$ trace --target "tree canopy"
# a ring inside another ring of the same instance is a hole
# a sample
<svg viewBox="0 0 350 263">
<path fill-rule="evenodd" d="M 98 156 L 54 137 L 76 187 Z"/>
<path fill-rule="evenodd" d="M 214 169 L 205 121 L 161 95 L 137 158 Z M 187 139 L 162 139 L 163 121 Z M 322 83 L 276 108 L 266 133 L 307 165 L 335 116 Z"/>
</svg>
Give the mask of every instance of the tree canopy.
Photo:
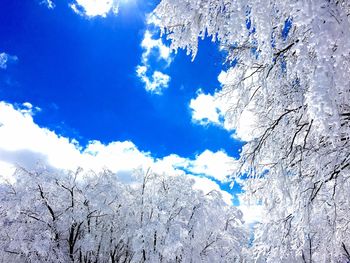
<svg viewBox="0 0 350 263">
<path fill-rule="evenodd" d="M 0 185 L 0 262 L 7 262 L 176 262 L 240 262 L 247 239 L 247 233 L 242 224 L 242 213 L 237 209 L 224 203 L 219 192 L 213 191 L 205 195 L 200 191 L 193 190 L 193 181 L 183 176 L 164 176 L 140 171 L 135 175 L 136 181 L 130 184 L 122 183 L 113 173 L 106 171 L 100 174 L 88 173 L 80 171 L 67 173 L 47 171 L 33 172 L 18 168 L 15 174 L 16 182 Z"/>
<path fill-rule="evenodd" d="M 233 127 L 238 130 L 246 115 L 252 119 L 246 138 L 247 142 L 243 148 L 239 162 L 241 167 L 234 178 L 249 177 L 243 183 L 246 199 L 260 204 L 265 208 L 266 218 L 257 226 L 253 247 L 254 260 L 270 262 L 346 262 L 350 260 L 350 220 L 349 178 L 350 174 L 350 44 L 350 1 L 333 0 L 305 1 L 296 0 L 288 1 L 173 0 L 163 0 L 154 12 L 157 23 L 171 41 L 173 49 L 184 48 L 195 58 L 198 48 L 199 38 L 210 37 L 221 45 L 222 51 L 227 53 L 225 62 L 228 66 L 220 95 L 230 104 L 226 117 Z"/>
</svg>

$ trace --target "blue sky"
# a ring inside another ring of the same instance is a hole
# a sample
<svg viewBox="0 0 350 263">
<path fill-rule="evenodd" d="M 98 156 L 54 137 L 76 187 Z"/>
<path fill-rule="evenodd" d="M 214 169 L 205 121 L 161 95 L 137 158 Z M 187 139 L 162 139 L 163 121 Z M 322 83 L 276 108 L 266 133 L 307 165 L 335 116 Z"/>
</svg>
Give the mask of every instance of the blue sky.
<svg viewBox="0 0 350 263">
<path fill-rule="evenodd" d="M 190 157 L 199 152 L 208 149 L 215 151 L 222 149 L 236 157 L 238 144 L 231 139 L 228 132 L 217 126 L 201 126 L 192 123 L 189 103 L 199 88 L 206 92 L 213 92 L 219 85 L 217 77 L 221 70 L 221 62 L 223 58 L 218 52 L 216 46 L 208 41 L 201 43 L 201 48 L 194 62 L 183 51 L 176 55 L 172 64 L 166 71 L 171 77 L 171 81 L 166 91 L 161 96 L 147 93 L 135 73 L 135 68 L 139 64 L 142 51 L 140 46 L 145 28 L 145 14 L 154 8 L 155 4 L 144 5 L 141 1 L 131 7 L 123 5 L 118 15 L 88 19 L 77 15 L 64 3 L 56 4 L 56 9 L 50 10 L 32 0 L 20 1 L 1 1 L 0 49 L 20 58 L 18 64 L 2 76 L 0 96 L 8 102 L 29 102 L 41 108 L 42 112 L 34 117 L 37 123 L 55 130 L 64 135 L 77 138 L 82 143 L 94 139 L 106 142 L 117 140 L 132 140 L 141 149 L 160 157 L 173 153 L 186 157 Z M 209 58 L 213 63 L 207 63 Z"/>
<path fill-rule="evenodd" d="M 164 38 L 159 40 L 159 35 L 153 26 L 147 25 L 146 16 L 156 5 L 158 1 L 121 1 L 118 14 L 108 13 L 105 18 L 101 16 L 87 17 L 84 13 L 84 6 L 79 6 L 80 14 L 76 13 L 69 5 L 73 1 L 55 1 L 55 8 L 50 8 L 44 3 L 38 0 L 1 0 L 0 5 L 0 52 L 7 56 L 6 67 L 0 68 L 0 101 L 4 101 L 18 110 L 26 102 L 30 102 L 30 118 L 41 128 L 47 128 L 59 136 L 76 140 L 83 149 L 94 139 L 104 145 L 114 142 L 131 141 L 140 152 L 146 152 L 154 158 L 165 158 L 170 155 L 174 155 L 193 160 L 206 151 L 226 153 L 228 157 L 238 158 L 242 142 L 232 138 L 232 131 L 223 124 L 223 113 L 216 107 L 211 109 L 211 117 L 199 112 L 197 120 L 194 116 L 194 101 L 201 96 L 211 102 L 220 86 L 218 77 L 223 68 L 223 56 L 216 45 L 207 40 L 201 41 L 199 51 L 194 61 L 182 50 L 163 59 L 157 47 L 151 49 L 145 63 L 142 58 L 146 48 L 141 46 L 146 31 L 165 48 L 169 44 Z M 170 79 L 158 94 L 145 90 L 145 84 L 136 73 L 137 66 L 147 66 L 148 79 L 152 80 L 152 72 L 160 72 Z M 227 183 L 212 175 L 214 181 L 225 190 L 230 191 Z M 203 107 L 211 108 L 211 104 Z"/>
</svg>

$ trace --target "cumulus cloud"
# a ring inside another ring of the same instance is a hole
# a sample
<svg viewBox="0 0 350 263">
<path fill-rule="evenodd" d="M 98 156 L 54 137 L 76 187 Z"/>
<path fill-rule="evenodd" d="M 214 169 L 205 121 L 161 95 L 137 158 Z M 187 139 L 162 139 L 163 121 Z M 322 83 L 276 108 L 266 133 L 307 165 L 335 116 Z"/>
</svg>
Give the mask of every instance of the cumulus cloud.
<svg viewBox="0 0 350 263">
<path fill-rule="evenodd" d="M 207 194 L 211 192 L 212 191 L 216 191 L 220 192 L 224 201 L 228 204 L 232 204 L 232 202 L 233 196 L 227 192 L 221 190 L 218 184 L 208 178 L 190 175 L 187 176 L 190 176 L 194 181 L 194 189 L 200 190 L 203 191 L 204 194 Z"/>
<path fill-rule="evenodd" d="M 224 106 L 220 98 L 216 92 L 214 95 L 203 93 L 200 89 L 197 93 L 197 98 L 191 99 L 190 103 L 190 107 L 192 111 L 192 120 L 202 125 L 206 125 L 212 123 L 212 124 L 223 125 L 224 112 L 223 111 Z"/>
<path fill-rule="evenodd" d="M 153 70 L 150 64 L 150 58 L 155 57 L 157 61 L 165 63 L 165 67 L 169 66 L 172 60 L 171 55 L 171 51 L 169 47 L 164 44 L 161 38 L 154 38 L 154 37 L 150 30 L 146 30 L 141 44 L 143 51 L 140 65 L 138 65 L 136 69 L 136 73 L 140 80 L 144 83 L 146 91 L 156 94 L 161 94 L 164 89 L 168 88 L 170 80 L 171 80 L 170 76 L 158 70 Z"/>
<path fill-rule="evenodd" d="M 39 126 L 33 122 L 33 113 L 40 110 L 27 102 L 16 107 L 4 102 L 0 102 L 0 177 L 10 179 L 16 167 L 20 166 L 29 170 L 43 166 L 55 169 L 75 170 L 79 167 L 89 170 L 99 171 L 105 169 L 126 177 L 130 176 L 134 170 L 140 168 L 145 170 L 149 168 L 156 173 L 164 173 L 172 175 L 192 175 L 195 181 L 195 187 L 206 193 L 212 190 L 220 191 L 226 202 L 231 203 L 232 196 L 228 193 L 221 190 L 218 184 L 209 178 L 214 178 L 224 182 L 231 173 L 230 164 L 235 160 L 222 151 L 214 152 L 207 150 L 192 159 L 184 158 L 174 154 L 161 158 L 153 158 L 151 153 L 140 151 L 135 144 L 130 141 L 115 141 L 105 145 L 99 141 L 90 141 L 86 147 L 81 147 L 76 140 L 63 137 L 48 129 Z"/>
<path fill-rule="evenodd" d="M 0 69 L 5 69 L 7 68 L 9 63 L 12 63 L 17 61 L 18 60 L 17 56 L 10 55 L 6 53 L 2 52 L 1 54 L 0 52 Z"/>
<path fill-rule="evenodd" d="M 92 141 L 83 149 L 77 141 L 58 135 L 54 132 L 40 127 L 34 123 L 32 116 L 33 112 L 26 105 L 22 105 L 22 109 L 15 109 L 12 105 L 0 102 L 0 121 L 1 125 L 0 130 L 0 159 L 3 161 L 12 159 L 12 164 L 17 164 L 26 168 L 32 168 L 27 166 L 28 163 L 33 163 L 33 156 L 37 157 L 36 163 L 44 163 L 55 168 L 74 170 L 81 166 L 86 169 L 101 170 L 106 168 L 116 172 L 121 171 L 131 171 L 136 168 L 141 167 L 148 167 L 152 165 L 153 161 L 149 154 L 139 151 L 131 141 L 115 142 L 105 145 L 98 141 Z"/>
<path fill-rule="evenodd" d="M 108 13 L 110 13 L 117 14 L 119 9 L 119 0 L 75 0 L 74 2 L 70 4 L 70 6 L 73 10 L 75 13 L 89 17 L 95 17 L 97 16 L 106 17 Z"/>
<path fill-rule="evenodd" d="M 190 162 L 189 170 L 194 174 L 202 174 L 214 178 L 219 181 L 223 182 L 227 181 L 232 174 L 233 173 L 236 161 L 235 159 L 229 156 L 223 151 L 213 152 L 209 150 L 205 150 L 204 152 L 196 156 L 196 159 Z"/>
<path fill-rule="evenodd" d="M 68 139 L 57 135 L 53 132 L 45 128 L 41 128 L 34 123 L 32 117 L 32 111 L 24 105 L 21 109 L 16 109 L 11 105 L 1 102 L 0 105 L 0 121 L 1 125 L 0 130 L 0 147 L 3 152 L 0 156 L 1 160 L 5 160 L 4 152 L 12 152 L 12 155 L 17 155 L 14 153 L 24 151 L 31 152 L 35 152 L 37 156 L 45 156 L 45 158 L 50 165 L 61 168 L 74 169 L 75 163 L 79 155 L 79 152 L 75 145 Z M 22 158 L 17 160 L 15 164 L 26 166 L 27 161 L 22 154 Z M 38 158 L 37 162 L 43 162 L 42 158 Z M 28 158 L 32 158 L 29 155 Z"/>
<path fill-rule="evenodd" d="M 205 126 L 210 124 L 219 126 L 229 131 L 233 131 L 234 127 L 227 117 L 226 119 L 226 114 L 229 110 L 230 103 L 231 103 L 229 99 L 225 98 L 221 93 L 221 91 L 216 91 L 213 95 L 209 94 L 205 94 L 200 88 L 197 92 L 197 97 L 191 99 L 189 106 L 192 112 L 192 121 L 201 125 Z"/>
<path fill-rule="evenodd" d="M 207 125 L 211 124 L 220 126 L 229 131 L 233 132 L 233 137 L 240 140 L 247 141 L 252 140 L 255 136 L 257 131 L 256 129 L 257 117 L 253 112 L 254 105 L 251 105 L 242 112 L 240 116 L 236 116 L 229 118 L 228 112 L 229 112 L 231 106 L 239 100 L 238 96 L 233 90 L 229 96 L 222 95 L 221 91 L 217 91 L 212 95 L 203 93 L 202 90 L 198 90 L 197 97 L 191 99 L 189 106 L 192 111 L 192 118 L 193 122 L 203 125 Z M 227 85 L 232 84 L 232 81 L 234 72 L 232 69 L 228 71 L 223 71 L 219 74 L 218 79 L 221 85 Z"/>
</svg>

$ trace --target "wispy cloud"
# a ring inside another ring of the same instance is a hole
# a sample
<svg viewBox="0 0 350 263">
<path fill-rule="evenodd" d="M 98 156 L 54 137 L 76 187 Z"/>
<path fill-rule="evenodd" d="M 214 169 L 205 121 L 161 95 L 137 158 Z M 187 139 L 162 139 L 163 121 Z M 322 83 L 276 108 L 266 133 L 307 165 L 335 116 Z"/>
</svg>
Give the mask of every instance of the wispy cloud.
<svg viewBox="0 0 350 263">
<path fill-rule="evenodd" d="M 170 56 L 171 52 L 170 48 L 163 43 L 162 39 L 159 38 L 154 40 L 152 32 L 148 30 L 146 30 L 144 36 L 144 37 L 141 43 L 141 47 L 145 50 L 144 51 L 142 55 L 142 62 L 144 63 L 148 63 L 149 57 L 151 56 L 151 52 L 155 49 L 159 52 L 159 58 L 162 59 L 168 63 L 172 62 L 171 61 L 171 57 Z"/>
<path fill-rule="evenodd" d="M 7 68 L 9 63 L 12 63 L 17 61 L 18 60 L 17 56 L 11 55 L 8 54 L 3 52 L 4 53 L 0 53 L 0 69 L 5 69 Z"/>
<path fill-rule="evenodd" d="M 154 38 L 154 37 L 150 30 L 146 30 L 141 44 L 143 51 L 140 65 L 137 66 L 136 70 L 136 74 L 145 85 L 146 91 L 156 94 L 161 94 L 164 89 L 168 88 L 170 80 L 171 80 L 170 76 L 158 70 L 153 70 L 153 69 L 150 63 L 150 60 L 153 56 L 159 64 L 156 67 L 160 67 L 160 62 L 162 62 L 166 67 L 170 65 L 172 61 L 171 53 L 171 49 L 163 43 L 162 38 Z"/>
<path fill-rule="evenodd" d="M 170 76 L 159 71 L 154 71 L 151 77 L 150 75 L 150 78 L 147 74 L 148 68 L 147 66 L 138 66 L 136 70 L 137 75 L 140 79 L 145 85 L 145 86 L 146 91 L 156 94 L 162 94 L 163 89 L 167 88 L 169 84 L 170 80 Z"/>
<path fill-rule="evenodd" d="M 17 164 L 18 165 L 30 170 L 40 166 L 45 166 L 54 169 L 62 169 L 75 170 L 79 167 L 89 170 L 99 171 L 107 168 L 116 174 L 131 175 L 134 170 L 139 168 L 146 169 L 150 168 L 155 172 L 160 174 L 193 176 L 196 182 L 196 187 L 206 193 L 212 190 L 220 190 L 226 202 L 231 203 L 232 195 L 220 189 L 219 185 L 210 178 L 225 182 L 231 173 L 234 159 L 222 151 L 214 152 L 207 150 L 191 159 L 181 157 L 175 154 L 160 158 L 154 158 L 151 153 L 142 151 L 131 141 L 116 141 L 105 144 L 99 141 L 90 141 L 86 147 L 82 147 L 78 141 L 58 135 L 54 132 L 39 126 L 33 121 L 33 115 L 40 109 L 28 103 L 16 106 L 0 101 L 0 177 L 10 178 Z"/>
<path fill-rule="evenodd" d="M 51 0 L 42 0 L 40 3 L 43 5 L 47 6 L 49 9 L 54 9 L 55 7 L 55 5 L 53 1 Z"/>
</svg>

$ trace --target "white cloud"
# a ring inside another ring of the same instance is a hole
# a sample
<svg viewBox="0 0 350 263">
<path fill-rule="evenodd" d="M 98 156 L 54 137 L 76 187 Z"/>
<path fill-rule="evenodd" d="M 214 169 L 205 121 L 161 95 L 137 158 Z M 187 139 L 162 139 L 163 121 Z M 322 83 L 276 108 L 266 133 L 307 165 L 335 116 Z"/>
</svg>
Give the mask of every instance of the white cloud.
<svg viewBox="0 0 350 263">
<path fill-rule="evenodd" d="M 223 151 L 213 152 L 209 150 L 205 150 L 204 152 L 196 156 L 196 159 L 191 162 L 191 167 L 188 169 L 194 174 L 203 174 L 210 177 L 214 178 L 219 181 L 223 182 L 227 181 L 232 174 L 234 170 L 235 164 L 236 163 L 234 158 L 230 157 Z"/>
<path fill-rule="evenodd" d="M 59 135 L 45 128 L 41 128 L 33 122 L 32 113 L 28 107 L 16 110 L 11 105 L 1 102 L 0 105 L 0 123 L 2 124 L 0 128 L 0 160 L 4 160 L 8 156 L 20 156 L 12 163 L 25 166 L 27 168 L 27 164 L 34 162 L 33 158 L 37 157 L 36 162 L 43 162 L 52 167 L 62 169 L 69 169 L 74 170 L 78 167 L 82 167 L 86 169 L 100 170 L 106 168 L 116 172 L 121 171 L 131 171 L 135 168 L 152 166 L 153 160 L 149 155 L 150 154 L 139 151 L 133 143 L 128 141 L 120 142 L 115 142 L 105 145 L 98 141 L 93 141 L 89 143 L 85 149 L 82 149 L 76 141 Z"/>
<path fill-rule="evenodd" d="M 132 142 L 128 141 L 122 141 L 124 142 L 116 141 L 105 145 L 98 141 L 91 141 L 81 155 L 82 159 L 82 167 L 88 167 L 94 170 L 98 170 L 104 167 L 111 170 L 116 172 L 121 171 L 131 171 L 136 168 L 142 168 L 146 169 L 153 166 L 154 160 L 150 155 L 150 153 L 141 152 Z"/>
<path fill-rule="evenodd" d="M 191 100 L 189 106 L 192 111 L 192 121 L 201 125 L 207 125 L 212 124 L 220 126 L 229 131 L 232 131 L 234 128 L 230 121 L 226 118 L 226 114 L 229 110 L 231 102 L 231 98 L 229 99 L 220 93 L 222 91 L 217 91 L 212 95 L 203 93 L 200 88 L 197 92 L 197 97 Z"/>
<path fill-rule="evenodd" d="M 8 63 L 12 63 L 17 61 L 18 60 L 17 56 L 10 55 L 6 53 L 2 52 L 4 53 L 0 53 L 0 69 L 6 69 L 8 65 Z"/>
<path fill-rule="evenodd" d="M 69 139 L 57 136 L 54 132 L 48 130 L 40 127 L 33 123 L 33 121 L 30 110 L 27 108 L 20 110 L 15 110 L 11 105 L 1 102 L 0 105 L 0 122 L 2 125 L 0 128 L 0 145 L 2 152 L 0 160 L 3 160 L 5 155 L 16 155 L 16 153 L 25 153 L 29 156 L 22 154 L 22 158 L 14 163 L 21 165 L 27 163 L 26 158 L 33 158 L 30 156 L 38 156 L 37 161 L 39 162 L 44 161 L 40 156 L 45 156 L 45 157 L 51 166 L 63 168 L 74 168 L 75 162 L 79 156 L 79 152 Z"/>
<path fill-rule="evenodd" d="M 222 151 L 214 152 L 207 150 L 197 156 L 193 159 L 184 158 L 174 154 L 158 159 L 152 158 L 151 153 L 141 151 L 130 141 L 116 141 L 108 144 L 104 144 L 99 141 L 91 141 L 85 148 L 81 147 L 77 141 L 58 135 L 54 132 L 41 127 L 34 123 L 33 118 L 33 111 L 39 111 L 36 107 L 27 102 L 16 109 L 13 105 L 4 102 L 0 102 L 0 177 L 10 179 L 17 165 L 27 169 L 31 170 L 38 166 L 45 166 L 60 169 L 76 170 L 79 167 L 96 171 L 108 169 L 116 173 L 130 176 L 133 170 L 140 168 L 147 170 L 148 168 L 157 173 L 165 173 L 169 175 L 180 175 L 191 174 L 194 176 L 196 188 L 201 188 L 205 193 L 211 190 L 220 190 L 226 202 L 231 203 L 232 196 L 228 193 L 221 190 L 218 184 L 209 178 L 214 178 L 224 182 L 231 173 L 231 163 L 235 160 Z"/>
<path fill-rule="evenodd" d="M 219 81 L 221 85 L 226 85 L 233 84 L 232 82 L 231 84 L 233 76 L 231 75 L 233 75 L 233 71 L 231 70 L 227 70 L 229 71 L 221 71 L 219 75 L 218 76 L 218 81 Z"/>
<path fill-rule="evenodd" d="M 190 107 L 192 111 L 192 120 L 201 124 L 202 125 L 206 125 L 211 123 L 221 125 L 222 123 L 222 118 L 224 117 L 223 113 L 223 109 L 224 105 L 223 106 L 219 96 L 215 95 L 208 94 L 204 94 L 200 89 L 197 93 L 197 98 L 191 99 L 190 103 Z"/>
<path fill-rule="evenodd" d="M 39 112 L 42 110 L 38 107 L 33 107 L 33 105 L 32 104 L 28 102 L 24 102 L 21 106 L 19 110 L 20 112 L 31 115 L 35 115 L 35 113 Z"/>
<path fill-rule="evenodd" d="M 153 70 L 149 62 L 149 61 L 152 56 L 156 56 L 157 60 L 162 62 L 169 66 L 172 61 L 170 48 L 164 44 L 161 38 L 154 39 L 150 30 L 146 30 L 141 44 L 143 51 L 141 59 L 141 64 L 137 66 L 136 71 L 137 75 L 140 79 L 145 85 L 146 91 L 156 94 L 162 94 L 162 91 L 166 88 L 168 88 L 170 80 L 171 80 L 170 76 L 164 73 L 157 70 Z"/>
<path fill-rule="evenodd" d="M 203 191 L 204 194 L 207 194 L 212 191 L 216 191 L 220 192 L 224 201 L 228 204 L 232 204 L 232 202 L 233 196 L 227 192 L 220 189 L 219 185 L 213 181 L 207 178 L 189 175 L 194 181 L 194 189 L 200 190 Z"/>
<path fill-rule="evenodd" d="M 73 10 L 75 12 L 80 15 L 84 15 L 89 17 L 93 17 L 97 16 L 106 17 L 109 12 L 116 14 L 118 13 L 119 5 L 120 0 L 75 0 L 74 2 L 70 4 L 70 6 Z"/>
<path fill-rule="evenodd" d="M 245 141 L 252 140 L 256 135 L 258 130 L 256 129 L 257 117 L 254 113 L 254 105 L 250 104 L 241 114 L 240 116 L 231 116 L 227 114 L 232 106 L 239 100 L 239 96 L 234 90 L 228 95 L 223 95 L 221 91 L 217 91 L 212 95 L 203 93 L 202 90 L 198 90 L 197 97 L 191 100 L 189 106 L 192 111 L 192 119 L 195 123 L 199 123 L 201 125 L 205 125 L 212 124 L 220 126 L 229 131 L 234 132 L 232 137 Z M 232 69 L 227 72 L 223 71 L 219 74 L 218 79 L 221 85 L 228 85 L 233 83 L 234 76 L 234 72 Z"/>
<path fill-rule="evenodd" d="M 162 59 L 168 63 L 172 62 L 171 61 L 171 57 L 170 56 L 171 52 L 170 48 L 166 46 L 163 42 L 161 38 L 155 39 L 153 39 L 153 37 L 152 33 L 148 30 L 146 30 L 144 36 L 144 37 L 141 43 L 141 47 L 145 50 L 144 51 L 142 55 L 142 62 L 146 64 L 147 64 L 149 58 L 151 54 L 151 51 L 155 49 L 158 50 L 159 54 L 159 59 Z"/>
<path fill-rule="evenodd" d="M 55 5 L 53 1 L 51 0 L 42 0 L 40 3 L 47 6 L 49 9 L 54 9 L 55 7 Z"/>
<path fill-rule="evenodd" d="M 168 88 L 168 87 L 170 80 L 170 76 L 161 72 L 157 71 L 154 71 L 152 76 L 148 78 L 147 71 L 148 70 L 146 66 L 138 66 L 136 71 L 137 75 L 140 79 L 145 85 L 145 89 L 149 92 L 156 94 L 161 94 L 163 90 L 163 89 Z"/>
<path fill-rule="evenodd" d="M 15 168 L 14 170 L 13 165 L 9 164 L 8 160 L 7 162 L 3 161 L 0 160 L 0 182 L 2 178 L 6 180 L 12 181 L 11 180 L 11 176 L 14 172 Z M 3 158 L 1 154 L 0 155 L 0 159 Z"/>
<path fill-rule="evenodd" d="M 221 182 L 227 182 L 229 178 L 232 174 L 236 166 L 236 160 L 232 157 L 228 156 L 224 151 L 213 152 L 209 150 L 206 150 L 199 154 L 193 159 L 187 159 L 174 154 L 170 155 L 158 160 L 155 165 L 153 170 L 156 170 L 160 172 L 168 171 L 172 171 L 172 173 L 187 173 L 200 176 L 204 176 L 208 178 L 212 178 Z"/>
<path fill-rule="evenodd" d="M 160 174 L 163 173 L 173 174 L 180 175 L 185 175 L 186 173 L 184 170 L 185 167 L 188 167 L 189 160 L 185 158 L 179 156 L 175 154 L 171 154 L 160 159 L 159 158 L 157 162 L 155 162 L 152 168 L 153 171 Z"/>
</svg>

